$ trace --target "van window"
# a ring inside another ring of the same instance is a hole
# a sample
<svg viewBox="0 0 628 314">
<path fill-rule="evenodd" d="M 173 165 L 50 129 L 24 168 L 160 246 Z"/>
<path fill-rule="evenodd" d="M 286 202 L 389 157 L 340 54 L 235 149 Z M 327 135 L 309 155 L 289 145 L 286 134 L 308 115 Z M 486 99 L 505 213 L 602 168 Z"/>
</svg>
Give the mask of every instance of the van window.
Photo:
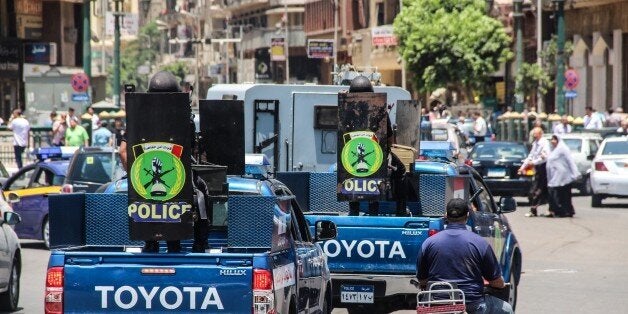
<svg viewBox="0 0 628 314">
<path fill-rule="evenodd" d="M 112 154 L 108 153 L 100 153 L 98 154 L 81 154 L 77 156 L 72 168 L 72 172 L 69 179 L 75 181 L 83 181 L 99 183 L 106 183 L 112 181 L 112 171 L 118 171 L 114 169 L 120 168 L 120 162 L 119 155 L 116 153 L 116 163 L 112 169 Z"/>
</svg>

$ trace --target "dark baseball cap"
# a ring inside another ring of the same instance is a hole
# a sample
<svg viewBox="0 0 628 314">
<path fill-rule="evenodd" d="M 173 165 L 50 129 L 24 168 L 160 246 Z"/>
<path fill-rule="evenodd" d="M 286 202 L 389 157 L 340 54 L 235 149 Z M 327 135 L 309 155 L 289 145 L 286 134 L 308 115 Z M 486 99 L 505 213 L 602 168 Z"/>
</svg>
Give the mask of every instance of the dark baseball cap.
<svg viewBox="0 0 628 314">
<path fill-rule="evenodd" d="M 459 218 L 463 217 L 468 214 L 468 209 L 469 207 L 468 202 L 460 198 L 452 198 L 448 203 L 446 207 L 446 211 L 447 217 L 452 218 Z"/>
</svg>

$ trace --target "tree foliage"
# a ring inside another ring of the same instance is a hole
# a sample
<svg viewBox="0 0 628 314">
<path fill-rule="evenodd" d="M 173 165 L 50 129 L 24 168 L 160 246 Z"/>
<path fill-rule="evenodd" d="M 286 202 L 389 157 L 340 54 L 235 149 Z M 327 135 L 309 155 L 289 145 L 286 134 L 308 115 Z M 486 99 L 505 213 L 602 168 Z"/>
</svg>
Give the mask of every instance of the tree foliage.
<svg viewBox="0 0 628 314">
<path fill-rule="evenodd" d="M 495 71 L 501 63 L 513 57 L 510 48 L 511 39 L 506 33 L 501 22 L 485 14 L 485 1 L 479 0 L 405 0 L 403 9 L 394 22 L 394 29 L 399 41 L 399 50 L 407 65 L 407 69 L 414 74 L 414 84 L 416 89 L 422 92 L 428 92 L 437 88 L 453 84 L 463 86 L 467 89 L 481 89 L 489 75 Z"/>
<path fill-rule="evenodd" d="M 558 55 L 557 39 L 555 35 L 552 35 L 552 38 L 547 43 L 541 52 L 541 57 L 544 70 L 552 77 L 552 82 L 555 79 L 557 66 L 556 61 L 557 53 Z M 568 58 L 573 52 L 574 47 L 572 41 L 567 40 L 565 43 L 563 55 L 564 56 L 563 61 L 566 69 L 568 64 L 569 58 Z"/>
<path fill-rule="evenodd" d="M 554 84 L 553 80 L 544 68 L 535 63 L 531 64 L 523 62 L 515 78 L 517 89 L 516 87 L 515 93 L 525 96 L 535 95 L 537 91 L 544 95 Z"/>
<path fill-rule="evenodd" d="M 175 75 L 182 79 L 188 71 L 185 62 L 179 61 L 163 66 L 160 68 L 155 68 L 160 50 L 160 39 L 161 33 L 154 21 L 143 26 L 139 31 L 138 39 L 127 42 L 121 50 L 120 65 L 120 84 L 135 84 L 137 91 L 144 91 L 148 88 L 148 84 L 151 74 L 159 70 L 167 70 L 172 71 Z M 111 95 L 113 87 L 113 64 L 110 64 L 109 71 L 107 91 Z M 142 65 L 148 67 L 148 73 L 140 73 L 139 69 Z"/>
</svg>

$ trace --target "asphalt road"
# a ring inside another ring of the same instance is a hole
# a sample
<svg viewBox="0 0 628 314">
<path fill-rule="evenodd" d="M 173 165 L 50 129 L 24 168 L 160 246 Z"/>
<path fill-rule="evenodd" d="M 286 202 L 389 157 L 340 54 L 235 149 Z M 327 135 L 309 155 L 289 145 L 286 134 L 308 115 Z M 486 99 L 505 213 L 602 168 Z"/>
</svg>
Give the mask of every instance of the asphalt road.
<svg viewBox="0 0 628 314">
<path fill-rule="evenodd" d="M 523 271 L 519 292 L 517 313 L 626 313 L 628 308 L 628 261 L 628 200 L 609 199 L 604 201 L 605 208 L 590 208 L 590 197 L 575 197 L 576 216 L 572 218 L 528 218 L 523 216 L 529 208 L 521 205 L 516 212 L 507 215 L 518 239 L 523 253 Z M 20 309 L 17 313 L 43 313 L 44 281 L 49 254 L 38 241 L 22 241 L 23 255 L 23 267 L 20 296 Z M 346 311 L 338 309 L 333 313 L 346 313 Z M 414 311 L 401 311 L 397 313 L 411 313 Z M 546 211 L 546 206 L 539 211 Z"/>
</svg>

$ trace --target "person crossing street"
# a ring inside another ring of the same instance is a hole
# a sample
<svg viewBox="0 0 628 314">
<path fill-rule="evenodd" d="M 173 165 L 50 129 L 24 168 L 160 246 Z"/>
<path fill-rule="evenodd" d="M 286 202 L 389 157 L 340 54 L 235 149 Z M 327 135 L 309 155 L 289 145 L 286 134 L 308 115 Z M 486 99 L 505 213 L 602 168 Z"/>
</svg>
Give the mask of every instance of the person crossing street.
<svg viewBox="0 0 628 314">
<path fill-rule="evenodd" d="M 530 212 L 525 215 L 529 217 L 534 217 L 538 215 L 538 206 L 547 203 L 548 195 L 547 172 L 545 163 L 550 152 L 550 145 L 548 140 L 543 137 L 543 130 L 539 127 L 535 127 L 532 132 L 534 140 L 529 155 L 518 170 L 519 175 L 523 173 L 530 167 L 534 167 L 535 171 L 534 183 L 531 192 L 532 198 Z"/>
</svg>

